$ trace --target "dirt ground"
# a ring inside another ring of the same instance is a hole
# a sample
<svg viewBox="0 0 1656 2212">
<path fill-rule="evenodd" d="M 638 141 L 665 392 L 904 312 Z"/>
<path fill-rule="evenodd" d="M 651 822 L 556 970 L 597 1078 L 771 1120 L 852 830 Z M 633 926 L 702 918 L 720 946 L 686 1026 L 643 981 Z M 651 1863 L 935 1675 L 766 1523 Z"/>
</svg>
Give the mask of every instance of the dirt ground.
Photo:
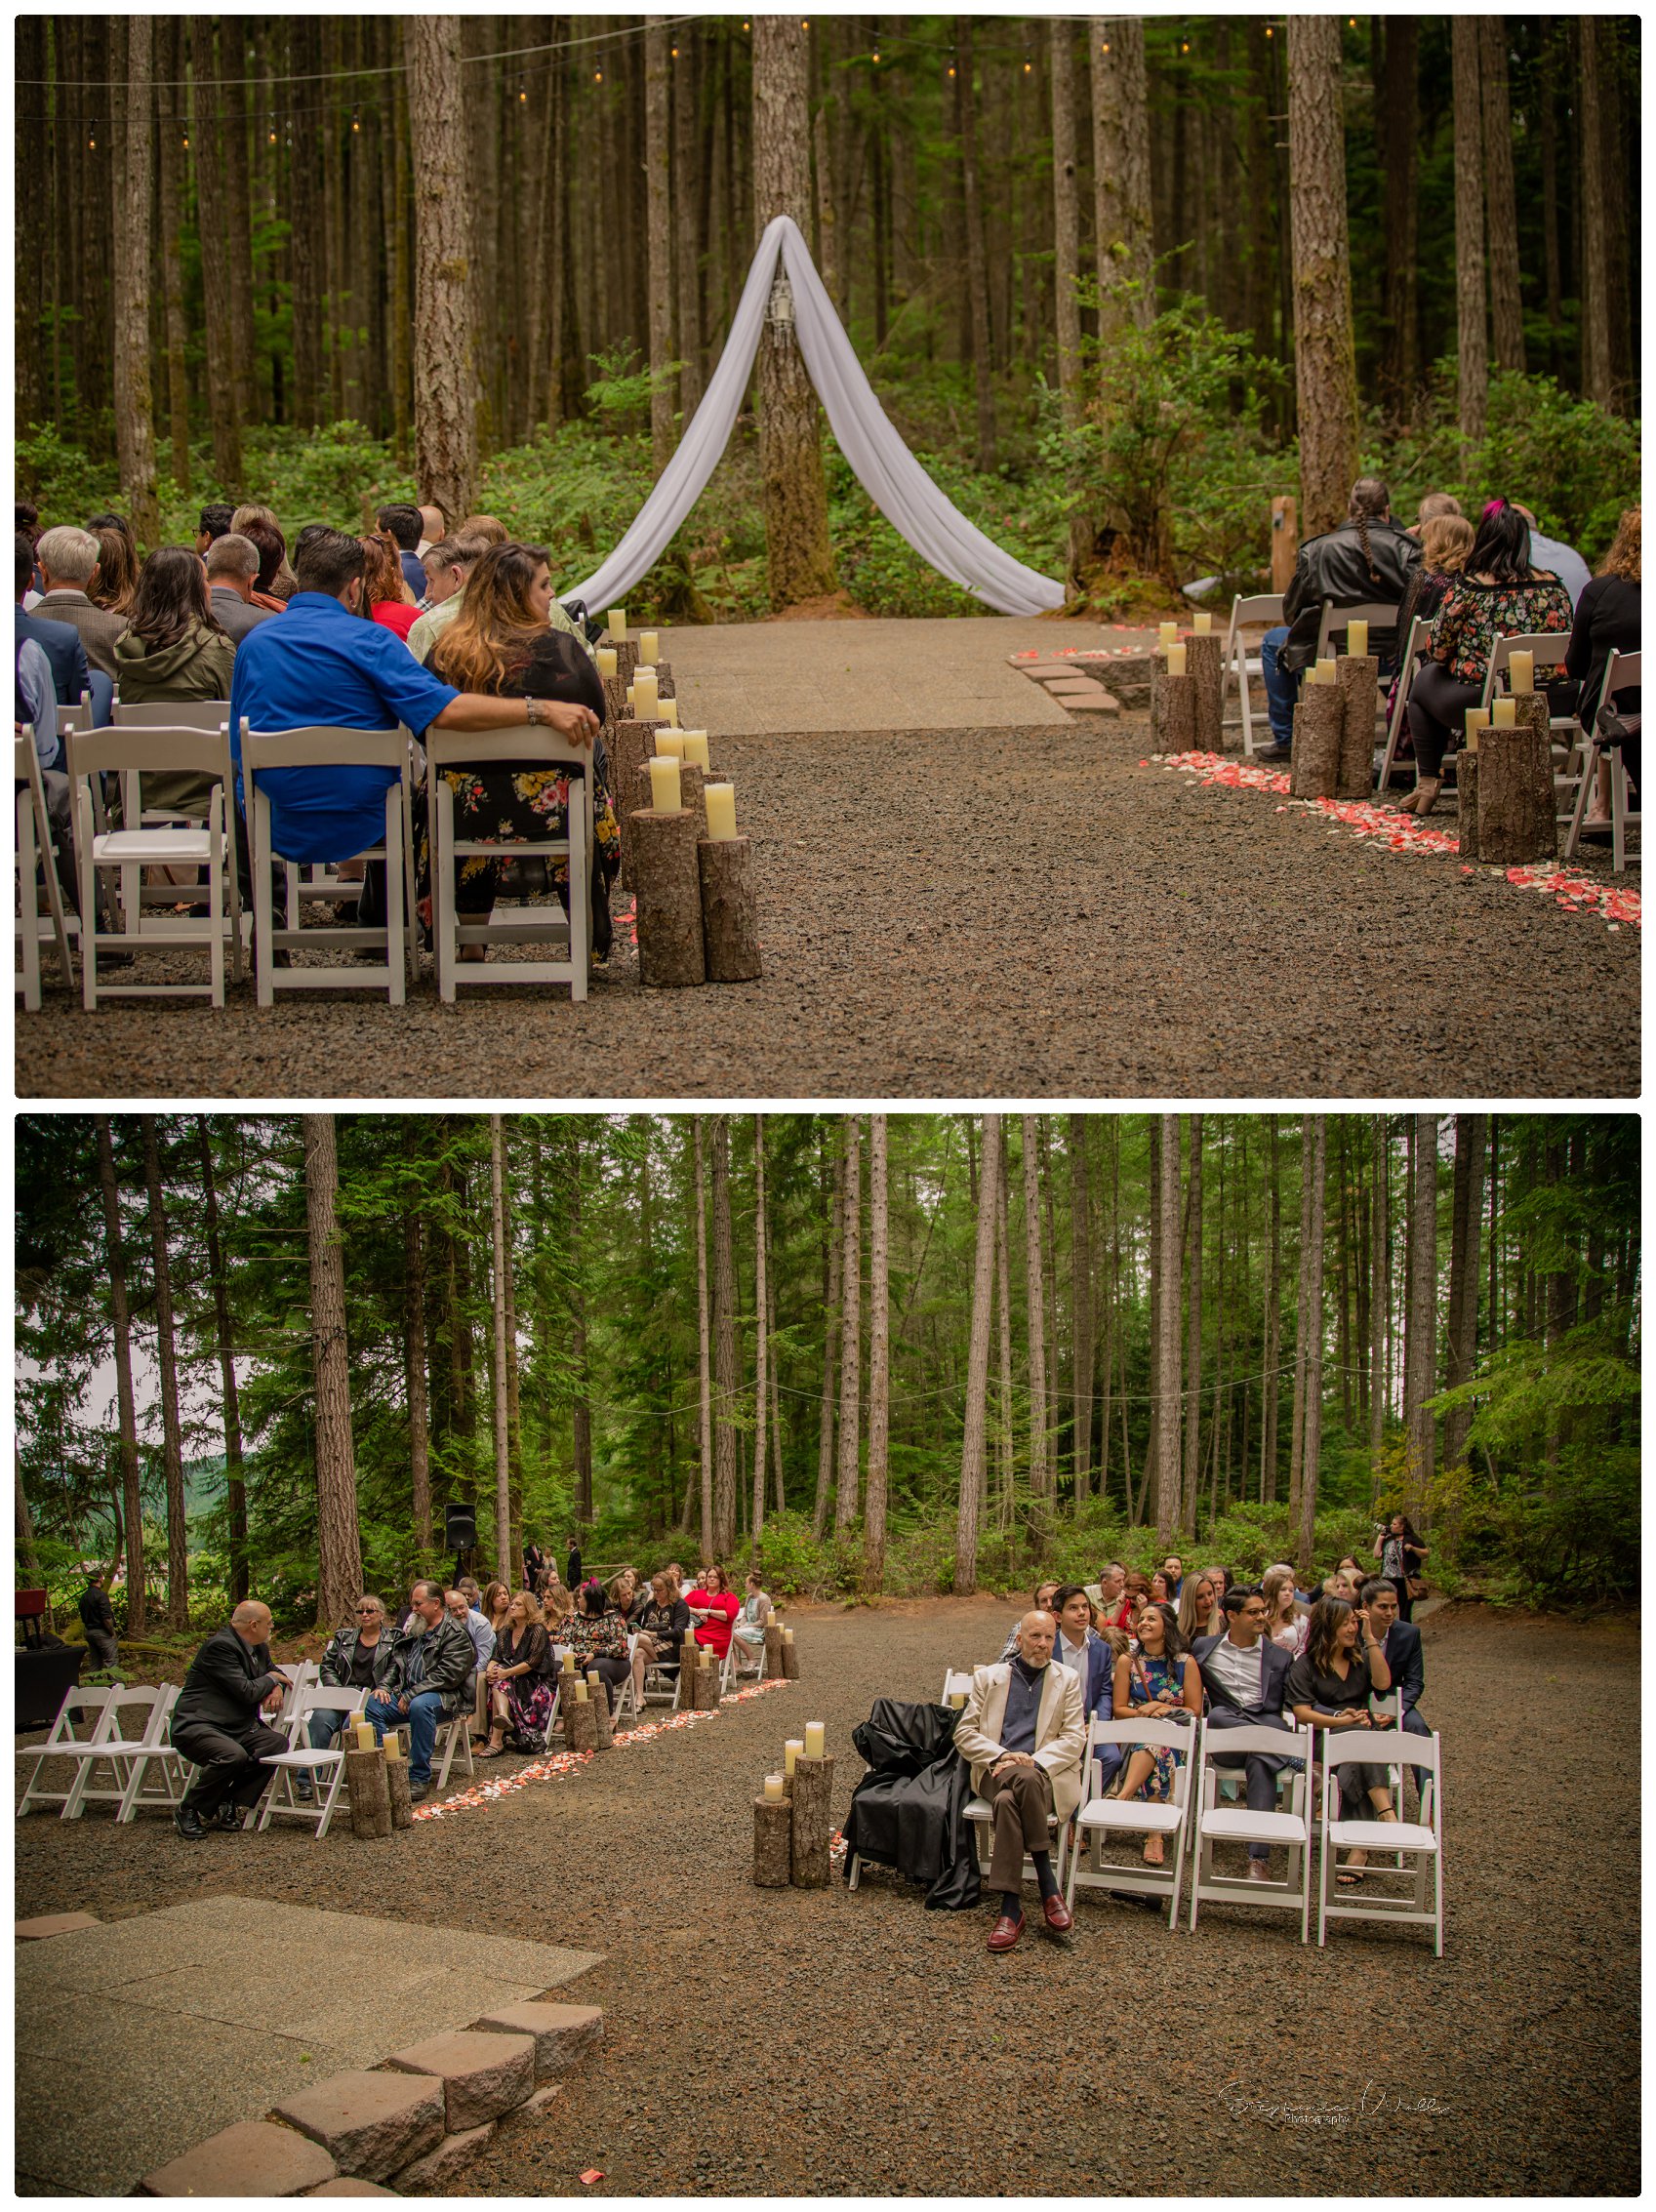
<svg viewBox="0 0 1656 2212">
<path fill-rule="evenodd" d="M 1302 1947 L 1287 1915 L 1208 1907 L 1193 1937 L 1136 1907 L 1081 1896 L 1068 1947 L 1030 1932 L 1009 1958 L 986 1953 L 990 1912 L 935 1913 L 886 1876 L 818 1894 L 751 1887 L 749 1800 L 806 1716 L 827 1721 L 838 1821 L 861 1770 L 848 1737 L 876 1695 L 934 1697 L 945 1667 L 994 1656 L 1017 1608 L 981 1599 L 795 1611 L 804 1679 L 556 1779 L 368 1848 L 342 1830 L 320 1845 L 296 1831 L 184 1844 L 155 1816 L 119 1830 L 98 1810 L 75 1826 L 33 1816 L 16 1829 L 17 1914 L 82 1909 L 111 1918 L 219 1892 L 274 1897 L 451 1927 L 459 1960 L 469 1929 L 587 1947 L 607 1954 L 568 1994 L 607 2009 L 600 2060 L 545 2115 L 505 2121 L 458 2194 L 582 2194 L 581 2172 L 603 2171 L 590 2194 L 883 2194 L 1627 2193 L 1638 2189 L 1637 1630 L 1450 1607 L 1425 1622 L 1426 1713 L 1445 1736 L 1447 1930 L 1441 1962 L 1422 1933 L 1337 1924 L 1323 1952 Z"/>
</svg>

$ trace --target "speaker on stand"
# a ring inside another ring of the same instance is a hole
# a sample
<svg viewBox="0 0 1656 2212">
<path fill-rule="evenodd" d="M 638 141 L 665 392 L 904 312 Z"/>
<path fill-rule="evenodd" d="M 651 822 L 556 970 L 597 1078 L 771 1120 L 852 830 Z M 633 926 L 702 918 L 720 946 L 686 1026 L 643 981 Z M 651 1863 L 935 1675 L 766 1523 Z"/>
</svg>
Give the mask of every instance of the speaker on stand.
<svg viewBox="0 0 1656 2212">
<path fill-rule="evenodd" d="M 464 1570 L 464 1554 L 475 1547 L 477 1539 L 474 1507 L 468 1504 L 449 1504 L 445 1508 L 445 1545 L 455 1552 L 454 1580 L 457 1584 Z"/>
</svg>

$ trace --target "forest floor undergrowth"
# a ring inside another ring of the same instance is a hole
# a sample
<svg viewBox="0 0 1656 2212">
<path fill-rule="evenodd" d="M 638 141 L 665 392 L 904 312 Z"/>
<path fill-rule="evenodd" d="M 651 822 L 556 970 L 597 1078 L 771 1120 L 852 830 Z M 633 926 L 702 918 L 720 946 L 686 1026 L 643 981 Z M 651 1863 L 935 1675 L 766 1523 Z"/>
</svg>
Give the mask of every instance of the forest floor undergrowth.
<svg viewBox="0 0 1656 2212">
<path fill-rule="evenodd" d="M 614 950 L 580 1007 L 561 989 L 494 985 L 443 1006 L 429 969 L 403 1009 L 364 992 L 297 994 L 260 1012 L 248 982 L 217 1012 L 203 1001 L 112 1000 L 90 1017 L 57 985 L 38 1014 L 17 1014 L 16 1081 L 20 1098 L 659 1098 L 1634 1097 L 1639 1088 L 1639 937 L 1439 854 L 1405 857 L 1295 809 L 1172 773 L 1151 759 L 1147 717 L 1127 713 L 1103 725 L 1034 719 L 1023 727 L 720 737 L 753 850 L 765 978 L 757 983 L 644 993 L 624 910 Z M 142 974 L 200 972 L 145 954 Z"/>
<path fill-rule="evenodd" d="M 1423 1933 L 1337 1923 L 1323 1952 L 1300 1947 L 1288 1915 L 1209 1907 L 1194 1937 L 1140 1908 L 1081 1895 L 1068 1948 L 1030 1931 L 1009 1958 L 986 1953 L 990 1910 L 927 1913 L 918 1893 L 873 1874 L 858 1892 L 759 1891 L 750 1884 L 750 1798 L 807 1716 L 827 1722 L 838 1826 L 861 1768 L 848 1739 L 875 1696 L 934 1697 L 944 1669 L 996 1654 L 1018 1608 L 985 1598 L 791 1609 L 803 1662 L 800 1682 L 366 1848 L 343 1825 L 320 1845 L 297 1830 L 183 1844 L 157 1816 L 118 1829 L 101 1808 L 72 1825 L 33 1816 L 15 1830 L 18 1915 L 83 1909 L 107 1920 L 225 1892 L 448 1927 L 463 1964 L 469 1931 L 574 1946 L 606 1954 L 569 1992 L 606 2009 L 602 2053 L 578 2093 L 536 2117 L 507 2119 L 454 2194 L 581 2194 L 584 2170 L 603 2171 L 591 2193 L 1349 2193 L 1354 2172 L 1402 2193 L 1636 2192 L 1639 1956 L 1628 1884 L 1638 1847 L 1636 1629 L 1446 1606 L 1424 1624 L 1427 1716 L 1444 1732 L 1447 1922 L 1441 1961 Z M 510 1758 L 478 1771 L 497 1780 L 523 1770 Z"/>
</svg>

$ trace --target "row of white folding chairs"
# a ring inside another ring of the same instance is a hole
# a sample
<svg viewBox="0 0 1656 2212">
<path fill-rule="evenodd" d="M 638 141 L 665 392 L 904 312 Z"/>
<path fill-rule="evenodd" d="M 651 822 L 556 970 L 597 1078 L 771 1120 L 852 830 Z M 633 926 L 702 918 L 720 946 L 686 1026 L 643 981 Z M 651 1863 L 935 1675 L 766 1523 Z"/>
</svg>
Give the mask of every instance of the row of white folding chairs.
<svg viewBox="0 0 1656 2212">
<path fill-rule="evenodd" d="M 1613 871 L 1624 872 L 1627 865 L 1626 835 L 1629 827 L 1641 827 L 1640 810 L 1630 808 L 1631 782 L 1620 744 L 1605 744 L 1598 726 L 1598 716 L 1620 692 L 1641 689 L 1641 654 L 1612 650 L 1598 700 L 1583 734 L 1580 770 L 1568 829 L 1561 850 L 1564 861 L 1575 858 L 1585 816 L 1595 786 L 1599 759 L 1609 762 Z"/>
<path fill-rule="evenodd" d="M 1241 633 L 1245 627 L 1280 625 L 1285 620 L 1284 597 L 1278 594 L 1237 595 L 1233 597 L 1222 661 L 1221 711 L 1227 727 L 1241 727 L 1245 755 L 1252 756 L 1254 749 L 1251 679 L 1263 680 L 1263 657 L 1257 647 L 1251 651 Z M 1377 602 L 1337 608 L 1332 598 L 1322 600 L 1315 656 L 1326 656 L 1335 632 L 1344 632 L 1351 622 L 1363 621 L 1375 629 L 1394 628 L 1399 611 L 1398 605 Z M 1223 716 L 1232 681 L 1237 687 L 1239 714 Z"/>
</svg>

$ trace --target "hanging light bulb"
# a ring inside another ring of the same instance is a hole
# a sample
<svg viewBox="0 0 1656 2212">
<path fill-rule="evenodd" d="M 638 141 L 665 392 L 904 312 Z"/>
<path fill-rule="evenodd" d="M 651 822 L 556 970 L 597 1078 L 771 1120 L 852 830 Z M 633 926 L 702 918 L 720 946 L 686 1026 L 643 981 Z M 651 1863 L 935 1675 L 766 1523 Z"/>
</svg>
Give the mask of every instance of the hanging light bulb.
<svg viewBox="0 0 1656 2212">
<path fill-rule="evenodd" d="M 1111 51 L 1110 43 L 1107 41 L 1103 43 L 1101 51 L 1104 55 L 1108 56 Z M 1030 67 L 1026 62 L 1026 70 Z"/>
<path fill-rule="evenodd" d="M 182 138 L 182 146 L 184 150 L 188 150 L 190 142 L 186 132 Z"/>
<path fill-rule="evenodd" d="M 872 54 L 871 59 L 872 63 L 876 66 L 879 64 L 880 59 L 879 51 L 875 50 Z"/>
<path fill-rule="evenodd" d="M 601 84 L 603 81 L 603 71 L 601 66 L 594 71 L 594 81 Z"/>
<path fill-rule="evenodd" d="M 675 46 L 670 49 L 670 56 L 675 60 L 679 56 L 679 49 Z"/>
<path fill-rule="evenodd" d="M 1187 55 L 1190 51 L 1189 41 L 1183 41 L 1181 47 L 1181 52 Z"/>
<path fill-rule="evenodd" d="M 89 150 L 96 151 L 97 147 L 96 138 L 94 137 L 89 139 Z"/>
<path fill-rule="evenodd" d="M 1030 74 L 1032 65 L 1028 60 L 1023 63 L 1024 73 Z"/>
</svg>

